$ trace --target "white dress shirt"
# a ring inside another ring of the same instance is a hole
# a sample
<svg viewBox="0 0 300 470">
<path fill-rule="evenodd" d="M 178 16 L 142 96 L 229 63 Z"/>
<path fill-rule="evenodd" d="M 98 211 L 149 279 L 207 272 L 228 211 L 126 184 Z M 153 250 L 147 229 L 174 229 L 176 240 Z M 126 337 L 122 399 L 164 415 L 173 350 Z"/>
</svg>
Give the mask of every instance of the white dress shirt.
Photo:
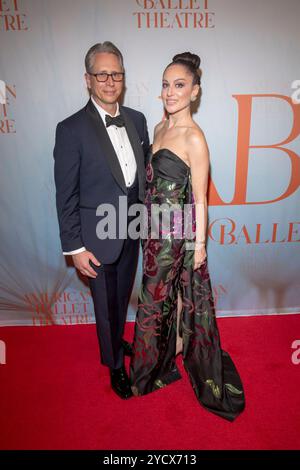
<svg viewBox="0 0 300 470">
<path fill-rule="evenodd" d="M 133 150 L 130 143 L 125 127 L 118 127 L 114 125 L 110 125 L 106 129 L 119 161 L 125 181 L 126 187 L 130 187 L 134 182 L 137 169 L 136 162 Z M 108 114 L 91 96 L 91 100 L 96 108 L 106 128 L 105 114 Z M 80 253 L 87 250 L 84 246 L 80 248 L 69 252 L 63 252 L 64 255 L 72 255 Z M 117 102 L 117 108 L 115 116 L 120 115 L 119 106 Z"/>
</svg>

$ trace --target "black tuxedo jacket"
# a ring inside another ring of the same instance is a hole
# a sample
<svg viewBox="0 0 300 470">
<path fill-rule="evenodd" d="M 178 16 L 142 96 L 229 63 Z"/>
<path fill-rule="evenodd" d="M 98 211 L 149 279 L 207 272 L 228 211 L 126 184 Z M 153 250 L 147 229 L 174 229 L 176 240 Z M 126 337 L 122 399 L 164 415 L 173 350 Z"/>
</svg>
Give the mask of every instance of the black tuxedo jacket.
<svg viewBox="0 0 300 470">
<path fill-rule="evenodd" d="M 115 207 L 117 223 L 119 218 L 119 197 L 128 194 L 122 171 L 116 154 L 100 115 L 90 99 L 86 106 L 78 112 L 58 124 L 56 131 L 56 139 L 54 151 L 55 166 L 56 201 L 62 247 L 64 252 L 72 251 L 84 246 L 96 256 L 101 263 L 112 263 L 117 259 L 122 249 L 124 239 L 110 239 L 100 240 L 96 234 L 96 226 L 100 219 L 96 215 L 96 208 L 101 204 L 108 203 Z M 120 114 L 124 117 L 126 130 L 136 159 L 139 188 L 139 201 L 144 202 L 145 180 L 145 160 L 149 147 L 149 141 L 146 120 L 143 114 L 130 108 L 120 106 Z"/>
</svg>

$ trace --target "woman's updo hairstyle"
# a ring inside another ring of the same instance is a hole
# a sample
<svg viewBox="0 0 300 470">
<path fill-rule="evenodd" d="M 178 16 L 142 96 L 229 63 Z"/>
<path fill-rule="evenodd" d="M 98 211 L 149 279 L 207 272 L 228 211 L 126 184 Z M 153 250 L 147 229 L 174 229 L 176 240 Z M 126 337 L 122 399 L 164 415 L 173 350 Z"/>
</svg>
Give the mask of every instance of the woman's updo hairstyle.
<svg viewBox="0 0 300 470">
<path fill-rule="evenodd" d="M 199 56 L 195 54 L 193 54 L 189 52 L 185 52 L 183 53 L 177 54 L 173 57 L 172 61 L 167 67 L 167 68 L 172 65 L 177 64 L 179 64 L 185 66 L 192 75 L 193 77 L 193 85 L 200 85 L 200 76 L 199 69 L 200 63 L 201 61 Z"/>
</svg>

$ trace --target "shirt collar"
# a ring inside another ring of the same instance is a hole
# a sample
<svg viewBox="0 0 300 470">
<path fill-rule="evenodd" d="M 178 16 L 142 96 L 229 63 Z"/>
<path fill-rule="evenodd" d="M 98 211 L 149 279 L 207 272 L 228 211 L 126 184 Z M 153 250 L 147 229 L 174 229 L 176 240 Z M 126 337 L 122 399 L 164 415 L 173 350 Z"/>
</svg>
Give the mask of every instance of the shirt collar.
<svg viewBox="0 0 300 470">
<path fill-rule="evenodd" d="M 91 95 L 91 100 L 94 105 L 99 113 L 105 125 L 105 116 L 110 114 L 101 107 L 95 100 Z M 119 115 L 120 113 L 119 109 L 119 105 L 117 102 L 117 107 L 116 112 L 114 117 Z"/>
</svg>

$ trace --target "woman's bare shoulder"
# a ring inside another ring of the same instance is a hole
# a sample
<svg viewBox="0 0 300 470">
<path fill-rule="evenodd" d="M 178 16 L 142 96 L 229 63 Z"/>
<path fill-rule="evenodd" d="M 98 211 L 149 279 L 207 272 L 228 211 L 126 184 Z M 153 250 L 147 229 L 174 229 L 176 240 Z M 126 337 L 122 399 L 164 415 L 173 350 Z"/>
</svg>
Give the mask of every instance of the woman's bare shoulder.
<svg viewBox="0 0 300 470">
<path fill-rule="evenodd" d="M 196 124 L 192 127 L 187 130 L 186 139 L 188 145 L 191 146 L 207 146 L 205 135 L 202 129 Z"/>
</svg>

